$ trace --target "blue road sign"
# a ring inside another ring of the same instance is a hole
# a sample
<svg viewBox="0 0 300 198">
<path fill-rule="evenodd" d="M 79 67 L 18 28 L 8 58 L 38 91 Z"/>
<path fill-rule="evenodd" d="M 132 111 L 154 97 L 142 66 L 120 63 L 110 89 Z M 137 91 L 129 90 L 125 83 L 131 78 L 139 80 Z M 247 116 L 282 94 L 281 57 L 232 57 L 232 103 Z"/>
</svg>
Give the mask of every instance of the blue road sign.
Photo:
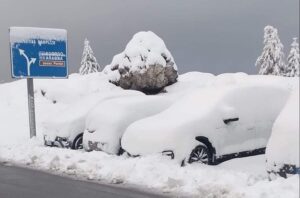
<svg viewBox="0 0 300 198">
<path fill-rule="evenodd" d="M 68 76 L 67 59 L 67 31 L 62 29 L 35 28 L 25 27 L 10 27 L 10 38 L 12 77 L 15 78 L 65 78 Z"/>
</svg>

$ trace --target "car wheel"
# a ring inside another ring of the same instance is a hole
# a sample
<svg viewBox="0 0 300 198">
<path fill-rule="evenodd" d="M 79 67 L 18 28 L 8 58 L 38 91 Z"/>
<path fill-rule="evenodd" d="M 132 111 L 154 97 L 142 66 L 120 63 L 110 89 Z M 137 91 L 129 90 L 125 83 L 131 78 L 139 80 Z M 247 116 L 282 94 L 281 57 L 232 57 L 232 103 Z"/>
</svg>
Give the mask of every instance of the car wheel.
<svg viewBox="0 0 300 198">
<path fill-rule="evenodd" d="M 83 149 L 83 134 L 81 134 L 77 136 L 74 140 L 72 145 L 72 149 L 76 150 L 81 149 Z"/>
<path fill-rule="evenodd" d="M 189 158 L 188 163 L 199 163 L 211 165 L 212 163 L 212 153 L 211 153 L 209 148 L 204 144 L 201 143 L 201 144 L 195 147 L 192 151 Z"/>
</svg>

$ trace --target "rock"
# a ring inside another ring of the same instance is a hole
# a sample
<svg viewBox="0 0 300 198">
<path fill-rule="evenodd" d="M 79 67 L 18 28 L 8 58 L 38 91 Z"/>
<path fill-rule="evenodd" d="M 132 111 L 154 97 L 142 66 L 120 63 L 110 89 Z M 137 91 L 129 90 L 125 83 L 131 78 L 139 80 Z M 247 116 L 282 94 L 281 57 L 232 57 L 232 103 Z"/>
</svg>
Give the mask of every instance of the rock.
<svg viewBox="0 0 300 198">
<path fill-rule="evenodd" d="M 176 82 L 178 76 L 177 67 L 171 54 L 166 47 L 162 39 L 161 39 L 152 32 L 139 32 L 133 36 L 132 40 L 128 43 L 124 51 L 114 57 L 111 64 L 104 69 L 104 73 L 109 74 L 111 82 L 125 89 L 130 89 L 142 91 L 147 94 L 154 94 L 160 92 L 165 86 L 170 85 Z"/>
</svg>

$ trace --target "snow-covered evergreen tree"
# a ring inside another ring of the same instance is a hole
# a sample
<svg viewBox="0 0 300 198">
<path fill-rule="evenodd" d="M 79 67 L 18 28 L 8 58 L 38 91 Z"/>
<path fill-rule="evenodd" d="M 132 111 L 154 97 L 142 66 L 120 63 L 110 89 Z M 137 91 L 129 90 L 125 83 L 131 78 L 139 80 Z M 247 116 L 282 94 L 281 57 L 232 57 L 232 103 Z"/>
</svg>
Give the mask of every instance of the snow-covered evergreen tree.
<svg viewBox="0 0 300 198">
<path fill-rule="evenodd" d="M 300 59 L 299 54 L 299 43 L 297 42 L 297 38 L 293 38 L 293 41 L 291 45 L 291 49 L 289 54 L 288 57 L 288 61 L 285 72 L 285 76 L 289 77 L 293 77 L 298 76 L 299 78 L 299 63 Z"/>
<path fill-rule="evenodd" d="M 95 72 L 99 72 L 101 69 L 101 68 L 96 59 L 91 48 L 88 40 L 86 39 L 85 38 L 84 44 L 84 48 L 81 62 L 81 66 L 79 70 L 79 72 L 82 76 L 83 75 Z"/>
<path fill-rule="evenodd" d="M 264 29 L 264 46 L 262 54 L 259 56 L 256 62 L 256 67 L 260 68 L 259 69 L 259 74 L 266 75 L 283 75 L 283 71 L 285 66 L 284 61 L 283 45 L 282 44 L 279 38 L 277 29 L 271 26 L 266 26 Z"/>
</svg>

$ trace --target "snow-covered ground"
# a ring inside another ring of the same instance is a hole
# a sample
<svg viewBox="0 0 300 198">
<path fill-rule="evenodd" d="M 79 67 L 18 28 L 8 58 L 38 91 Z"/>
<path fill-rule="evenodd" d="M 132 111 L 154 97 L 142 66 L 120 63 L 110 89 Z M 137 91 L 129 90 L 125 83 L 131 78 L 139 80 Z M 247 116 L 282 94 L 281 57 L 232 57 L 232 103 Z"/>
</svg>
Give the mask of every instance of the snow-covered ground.
<svg viewBox="0 0 300 198">
<path fill-rule="evenodd" d="M 264 155 L 231 160 L 216 166 L 210 166 L 195 164 L 180 167 L 176 161 L 171 160 L 167 157 L 156 155 L 138 158 L 130 158 L 123 156 L 110 155 L 103 152 L 88 152 L 46 147 L 43 145 L 42 130 L 42 124 L 49 116 L 59 112 L 86 96 L 121 90 L 108 82 L 106 77 L 100 74 L 94 74 L 85 76 L 71 75 L 70 79 L 64 80 L 35 80 L 36 112 L 37 116 L 37 138 L 29 140 L 26 86 L 26 81 L 22 80 L 5 84 L 0 84 L 0 162 L 14 163 L 61 174 L 73 175 L 79 178 L 114 183 L 132 184 L 157 190 L 172 195 L 195 197 L 232 197 L 236 198 L 249 197 L 275 198 L 280 197 L 299 197 L 299 176 L 293 176 L 287 179 L 279 178 L 270 182 L 266 172 Z M 179 82 L 167 88 L 170 95 L 177 97 L 190 90 L 207 86 L 218 83 L 234 83 L 235 79 L 244 78 L 245 74 L 238 74 L 231 77 L 224 75 L 218 77 L 208 74 L 186 74 L 179 77 Z"/>
<path fill-rule="evenodd" d="M 168 193 L 187 196 L 204 197 L 247 197 L 251 198 L 256 197 L 268 197 L 272 198 L 281 197 L 297 198 L 299 191 L 299 178 L 297 175 L 287 179 L 279 178 L 271 183 L 268 179 L 265 169 L 265 158 L 263 155 L 252 157 L 237 159 L 228 161 L 217 166 L 209 166 L 197 164 L 189 165 L 185 167 L 181 167 L 174 161 L 160 155 L 149 156 L 141 158 L 129 158 L 122 156 L 117 156 L 95 151 L 87 153 L 88 152 L 64 149 L 44 147 L 39 139 L 27 141 L 17 147 L 11 146 L 1 146 L 0 155 L 0 161 L 15 163 L 62 174 L 74 175 L 79 178 L 115 183 L 133 184 Z"/>
</svg>

